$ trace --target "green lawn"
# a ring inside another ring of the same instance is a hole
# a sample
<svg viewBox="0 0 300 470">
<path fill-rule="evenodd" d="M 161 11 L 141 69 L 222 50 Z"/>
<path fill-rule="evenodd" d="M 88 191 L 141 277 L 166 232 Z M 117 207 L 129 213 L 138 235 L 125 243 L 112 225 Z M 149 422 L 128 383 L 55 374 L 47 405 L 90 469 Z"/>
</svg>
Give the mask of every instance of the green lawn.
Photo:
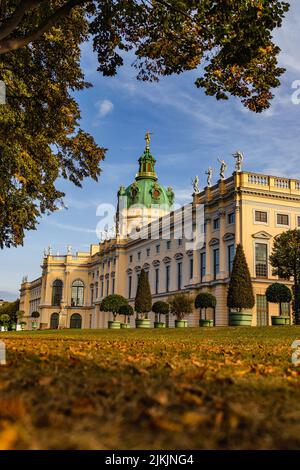
<svg viewBox="0 0 300 470">
<path fill-rule="evenodd" d="M 9 449 L 246 449 L 300 449 L 300 369 L 291 364 L 292 342 L 300 337 L 300 328 L 293 326 L 261 328 L 191 328 L 184 330 L 73 330 L 34 332 L 0 333 L 0 339 L 6 343 L 8 365 L 0 367 L 0 448 Z"/>
</svg>

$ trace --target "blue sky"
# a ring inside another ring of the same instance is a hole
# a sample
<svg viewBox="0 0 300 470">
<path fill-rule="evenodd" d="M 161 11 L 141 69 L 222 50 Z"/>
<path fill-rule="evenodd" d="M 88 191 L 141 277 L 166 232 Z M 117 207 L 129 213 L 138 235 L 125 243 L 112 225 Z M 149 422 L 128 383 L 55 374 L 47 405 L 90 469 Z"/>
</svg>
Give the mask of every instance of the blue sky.
<svg viewBox="0 0 300 470">
<path fill-rule="evenodd" d="M 157 170 L 161 184 L 174 186 L 176 202 L 181 204 L 188 201 L 192 192 L 191 178 L 198 173 L 201 186 L 205 185 L 205 171 L 210 164 L 214 169 L 214 181 L 218 179 L 218 157 L 223 157 L 228 164 L 227 176 L 232 172 L 234 162 L 231 154 L 239 148 L 245 155 L 244 169 L 260 172 L 300 178 L 299 156 L 300 138 L 300 106 L 292 103 L 292 82 L 300 79 L 300 51 L 299 46 L 300 3 L 296 0 L 291 0 L 291 8 L 282 28 L 274 34 L 282 50 L 279 63 L 287 69 L 270 110 L 258 115 L 248 112 L 235 98 L 225 102 L 218 102 L 212 97 L 208 97 L 194 86 L 197 71 L 163 79 L 157 85 L 138 82 L 135 78 L 135 70 L 129 66 L 132 58 L 127 57 L 127 62 L 116 78 L 104 78 L 96 71 L 97 62 L 89 44 L 84 46 L 82 61 L 87 80 L 94 84 L 92 88 L 76 94 L 82 111 L 82 128 L 91 133 L 99 145 L 108 148 L 106 159 L 102 166 L 103 172 L 98 183 L 86 179 L 81 190 L 66 182 L 59 182 L 59 187 L 65 191 L 67 209 L 43 218 L 36 231 L 27 233 L 23 247 L 0 250 L 0 297 L 13 299 L 17 296 L 22 276 L 27 274 L 31 280 L 39 276 L 43 250 L 51 243 L 54 252 L 64 253 L 68 244 L 72 245 L 74 252 L 87 250 L 90 243 L 97 243 L 95 228 L 100 219 L 96 215 L 96 209 L 99 203 L 116 203 L 116 193 L 120 185 L 131 183 L 137 170 L 137 160 L 143 151 L 145 131 L 149 129 L 152 133 L 151 151 L 157 160 Z"/>
</svg>

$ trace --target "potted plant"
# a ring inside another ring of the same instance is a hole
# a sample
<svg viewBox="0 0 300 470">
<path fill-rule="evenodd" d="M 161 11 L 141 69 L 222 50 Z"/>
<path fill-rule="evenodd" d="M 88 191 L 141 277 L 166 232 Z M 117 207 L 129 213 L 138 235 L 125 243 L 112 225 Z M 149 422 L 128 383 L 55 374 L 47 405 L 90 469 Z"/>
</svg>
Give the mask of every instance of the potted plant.
<svg viewBox="0 0 300 470">
<path fill-rule="evenodd" d="M 268 287 L 266 291 L 266 297 L 268 302 L 273 303 L 279 304 L 279 315 L 271 317 L 272 325 L 286 325 L 290 324 L 290 316 L 286 316 L 282 315 L 282 303 L 287 303 L 291 302 L 292 298 L 292 294 L 290 289 L 286 285 L 278 283 L 274 283 Z"/>
<path fill-rule="evenodd" d="M 22 321 L 20 322 L 21 330 L 24 330 L 27 323 L 25 321 Z"/>
<path fill-rule="evenodd" d="M 40 313 L 36 311 L 34 311 L 33 313 L 32 311 L 31 317 L 35 319 L 38 319 L 40 317 Z M 34 330 L 38 328 L 38 323 L 36 320 L 32 322 L 32 329 L 34 329 Z"/>
<path fill-rule="evenodd" d="M 8 331 L 8 326 L 10 321 L 10 317 L 9 315 L 4 313 L 0 316 L 0 320 L 3 330 L 1 331 Z"/>
<path fill-rule="evenodd" d="M 251 326 L 252 322 L 252 313 L 251 311 L 255 304 L 255 300 L 253 290 L 250 273 L 242 246 L 239 244 L 237 247 L 229 284 L 227 298 L 227 306 L 229 309 L 229 326 Z"/>
<path fill-rule="evenodd" d="M 158 321 L 155 321 L 154 324 L 154 328 L 165 328 L 166 326 L 165 322 L 162 322 L 161 319 L 161 315 L 165 315 L 169 314 L 170 308 L 169 304 L 167 302 L 161 301 L 156 301 L 152 306 L 152 310 L 154 313 L 158 315 Z"/>
<path fill-rule="evenodd" d="M 199 308 L 201 314 L 201 310 L 204 309 L 204 319 L 200 318 L 200 326 L 205 327 L 210 327 L 214 326 L 214 320 L 212 319 L 207 319 L 207 315 L 206 314 L 207 308 L 210 308 L 215 309 L 216 305 L 216 297 L 213 295 L 209 293 L 201 293 L 196 296 L 195 301 L 195 308 Z"/>
<path fill-rule="evenodd" d="M 100 311 L 107 312 L 111 312 L 113 315 L 113 319 L 112 321 L 108 321 L 108 328 L 111 329 L 120 329 L 121 325 L 121 321 L 116 321 L 116 318 L 119 312 L 120 307 L 123 305 L 127 305 L 128 303 L 126 299 L 122 296 L 117 294 L 112 294 L 103 299 L 100 305 Z"/>
<path fill-rule="evenodd" d="M 136 328 L 151 328 L 151 322 L 148 318 L 148 314 L 152 308 L 152 299 L 150 287 L 147 273 L 142 268 L 139 278 L 135 300 L 135 310 L 137 315 L 136 322 Z"/>
<path fill-rule="evenodd" d="M 127 304 L 123 304 L 125 305 L 121 305 L 119 309 L 119 313 L 120 315 L 124 315 L 124 323 L 121 323 L 121 327 L 122 329 L 126 329 L 130 328 L 130 326 L 129 317 L 134 314 L 134 311 L 131 305 Z"/>
<path fill-rule="evenodd" d="M 188 327 L 188 321 L 184 318 L 188 315 L 193 312 L 193 300 L 186 294 L 182 293 L 178 293 L 171 297 L 170 297 L 168 301 L 170 306 L 170 312 L 176 316 L 175 325 L 176 328 Z"/>
</svg>

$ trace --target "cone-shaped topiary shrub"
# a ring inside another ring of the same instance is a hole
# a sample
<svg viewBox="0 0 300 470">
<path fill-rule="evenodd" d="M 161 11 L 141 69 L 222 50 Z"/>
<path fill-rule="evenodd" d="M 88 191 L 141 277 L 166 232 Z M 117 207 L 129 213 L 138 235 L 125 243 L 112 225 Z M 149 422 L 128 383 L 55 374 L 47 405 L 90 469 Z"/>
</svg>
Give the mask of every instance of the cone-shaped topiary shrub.
<svg viewBox="0 0 300 470">
<path fill-rule="evenodd" d="M 143 318 L 151 311 L 152 307 L 152 299 L 150 287 L 147 273 L 142 268 L 139 278 L 136 295 L 135 300 L 135 310 L 138 316 Z"/>
<path fill-rule="evenodd" d="M 231 309 L 236 310 L 240 312 L 244 309 L 252 309 L 255 304 L 255 300 L 253 290 L 250 273 L 242 245 L 238 244 L 236 250 L 236 252 L 233 264 L 233 268 L 231 274 L 227 297 L 227 306 Z"/>
</svg>

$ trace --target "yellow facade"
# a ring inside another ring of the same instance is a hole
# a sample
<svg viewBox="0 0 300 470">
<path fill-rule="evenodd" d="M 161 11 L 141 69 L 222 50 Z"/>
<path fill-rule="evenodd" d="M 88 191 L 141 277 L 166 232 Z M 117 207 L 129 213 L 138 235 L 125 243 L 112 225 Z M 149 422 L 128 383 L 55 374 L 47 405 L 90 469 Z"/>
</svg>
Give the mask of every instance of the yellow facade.
<svg viewBox="0 0 300 470">
<path fill-rule="evenodd" d="M 266 288 L 278 279 L 273 276 L 268 260 L 274 237 L 283 231 L 300 227 L 300 181 L 246 172 L 236 172 L 230 178 L 220 181 L 214 186 L 205 188 L 201 193 L 194 194 L 190 206 L 194 211 L 200 206 L 204 207 L 205 229 L 205 245 L 195 250 L 191 249 L 185 236 L 176 236 L 177 219 L 180 210 L 151 222 L 145 230 L 153 232 L 150 239 L 134 239 L 119 236 L 91 246 L 89 253 L 68 254 L 64 256 L 54 256 L 50 254 L 44 257 L 41 277 L 33 282 L 24 282 L 21 286 L 21 309 L 25 311 L 27 328 L 31 329 L 32 321 L 30 314 L 35 310 L 40 311 L 39 328 L 62 327 L 105 328 L 112 315 L 100 311 L 101 300 L 109 294 L 116 293 L 124 296 L 133 304 L 137 285 L 138 274 L 142 267 L 148 271 L 153 300 L 166 300 L 169 295 L 182 290 L 194 297 L 200 291 L 209 291 L 217 297 L 215 320 L 216 326 L 228 325 L 228 310 L 226 306 L 227 289 L 235 245 L 242 243 L 252 278 L 256 302 L 253 312 L 253 325 L 271 324 L 270 316 L 278 314 L 278 305 L 266 304 L 265 295 Z M 162 225 L 171 218 L 171 230 L 168 238 L 162 238 Z M 199 311 L 195 311 L 188 319 L 190 326 L 199 326 Z M 174 325 L 174 320 L 171 316 L 167 321 L 170 327 Z M 154 321 L 154 313 L 149 316 Z"/>
</svg>

